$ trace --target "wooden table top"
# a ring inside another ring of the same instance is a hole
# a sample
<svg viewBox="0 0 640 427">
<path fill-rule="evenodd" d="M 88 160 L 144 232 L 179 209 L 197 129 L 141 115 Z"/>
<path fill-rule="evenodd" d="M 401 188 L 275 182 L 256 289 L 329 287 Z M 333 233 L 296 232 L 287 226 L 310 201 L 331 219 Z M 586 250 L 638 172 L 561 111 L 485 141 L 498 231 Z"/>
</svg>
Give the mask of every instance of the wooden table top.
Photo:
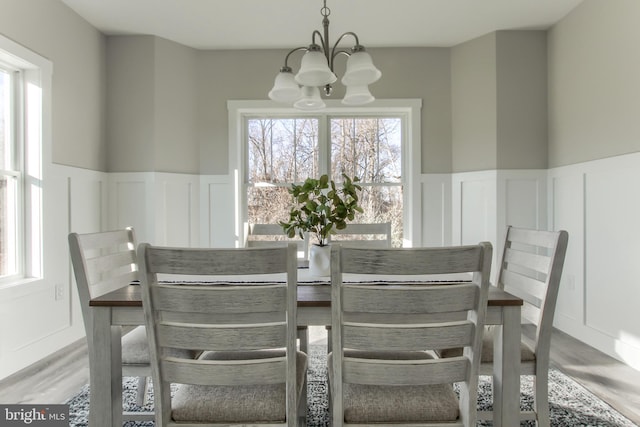
<svg viewBox="0 0 640 427">
<path fill-rule="evenodd" d="M 89 305 L 96 307 L 142 307 L 141 289 L 139 285 L 135 284 L 131 284 L 91 300 Z M 331 286 L 328 284 L 299 284 L 297 288 L 298 292 L 298 307 L 330 307 L 331 303 Z M 493 286 L 489 287 L 488 306 L 523 306 L 523 300 Z"/>
</svg>

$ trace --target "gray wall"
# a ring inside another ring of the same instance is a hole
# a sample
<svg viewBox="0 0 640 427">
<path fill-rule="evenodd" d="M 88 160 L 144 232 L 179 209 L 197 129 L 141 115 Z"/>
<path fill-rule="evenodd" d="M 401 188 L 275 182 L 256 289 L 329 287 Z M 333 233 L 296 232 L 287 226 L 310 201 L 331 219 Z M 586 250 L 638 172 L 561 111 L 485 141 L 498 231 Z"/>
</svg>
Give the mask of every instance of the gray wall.
<svg viewBox="0 0 640 427">
<path fill-rule="evenodd" d="M 154 170 L 155 106 L 155 71 L 154 53 L 155 37 L 147 36 L 133 37 L 107 37 L 107 112 L 106 116 L 108 148 L 108 170 L 112 172 L 150 171 Z"/>
<path fill-rule="evenodd" d="M 498 31 L 496 35 L 497 129 L 497 169 L 543 169 L 547 167 L 547 54 L 546 31 Z"/>
<path fill-rule="evenodd" d="M 107 108 L 108 171 L 113 172 L 130 172 L 145 171 L 195 173 L 199 172 L 197 136 L 197 112 L 196 51 L 170 41 L 151 36 L 109 36 L 107 40 Z"/>
<path fill-rule="evenodd" d="M 53 109 L 52 124 L 53 134 L 52 159 L 54 163 L 63 164 L 101 171 L 107 171 L 107 150 L 105 132 L 105 37 L 59 1 L 45 0 L 2 0 L 0 19 L 0 33 L 5 36 L 49 59 L 53 64 Z"/>
<path fill-rule="evenodd" d="M 453 158 L 452 171 L 459 172 L 500 169 L 543 169 L 547 167 L 547 100 L 546 31 L 498 31 L 456 46 L 451 50 L 452 90 L 452 146 Z"/>
<path fill-rule="evenodd" d="M 549 32 L 548 42 L 549 46 L 549 166 L 554 167 L 640 151 L 640 0 L 622 0 L 610 1 L 586 0 Z"/>
<path fill-rule="evenodd" d="M 496 35 L 493 33 L 488 35 L 475 39 L 452 48 L 451 60 L 452 104 L 452 150 L 453 156 L 452 171 L 459 172 L 478 170 L 491 170 L 497 168 L 497 131 L 496 48 Z"/>
<path fill-rule="evenodd" d="M 287 50 L 241 50 L 197 51 L 162 39 L 145 36 L 108 37 L 109 110 L 108 119 L 109 171 L 162 171 L 209 174 L 228 174 L 228 123 L 227 100 L 266 99 L 274 78 L 284 61 Z M 370 50 L 384 77 L 370 88 L 377 98 L 423 98 L 422 120 L 423 172 L 449 172 L 451 168 L 451 109 L 449 48 L 395 48 Z M 344 88 L 337 83 L 333 97 L 339 99 L 344 93 Z M 299 59 L 293 55 L 290 64 L 297 67 Z M 338 61 L 338 74 L 345 64 Z"/>
</svg>

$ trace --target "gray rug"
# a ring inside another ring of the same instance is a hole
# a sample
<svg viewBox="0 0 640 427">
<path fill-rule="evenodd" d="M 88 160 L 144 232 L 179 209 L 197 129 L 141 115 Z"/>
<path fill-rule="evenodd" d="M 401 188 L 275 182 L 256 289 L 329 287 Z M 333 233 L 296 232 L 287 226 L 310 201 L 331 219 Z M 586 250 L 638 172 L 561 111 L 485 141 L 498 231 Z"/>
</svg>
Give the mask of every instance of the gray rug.
<svg viewBox="0 0 640 427">
<path fill-rule="evenodd" d="M 550 373 L 550 412 L 552 426 L 570 427 L 579 426 L 619 427 L 638 427 L 570 378 L 553 368 Z M 313 344 L 310 348 L 310 364 L 308 372 L 308 404 L 307 427 L 320 427 L 329 426 L 327 387 L 326 347 Z M 89 388 L 85 385 L 77 395 L 66 402 L 70 405 L 70 427 L 86 427 L 88 418 L 88 402 Z M 148 411 L 152 409 L 152 397 L 147 398 L 147 404 L 142 408 L 135 406 L 136 382 L 135 378 L 125 378 L 123 392 L 126 411 Z M 480 410 L 491 410 L 491 382 L 489 377 L 481 377 L 479 388 L 479 399 L 478 406 Z M 530 409 L 532 405 L 532 382 L 530 377 L 523 377 L 521 389 L 521 404 L 523 409 Z M 123 425 L 129 427 L 152 427 L 154 422 L 128 422 Z M 523 422 L 520 426 L 535 426 L 533 422 Z M 479 426 L 491 426 L 492 422 L 482 422 Z"/>
</svg>

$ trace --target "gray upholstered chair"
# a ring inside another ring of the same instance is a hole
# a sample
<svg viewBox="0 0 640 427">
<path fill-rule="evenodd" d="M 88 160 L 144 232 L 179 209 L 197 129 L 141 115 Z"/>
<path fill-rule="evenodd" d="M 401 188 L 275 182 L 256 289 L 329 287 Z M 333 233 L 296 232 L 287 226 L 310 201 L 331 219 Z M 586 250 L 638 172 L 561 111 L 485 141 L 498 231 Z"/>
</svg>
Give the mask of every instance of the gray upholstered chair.
<svg viewBox="0 0 640 427">
<path fill-rule="evenodd" d="M 533 330 L 533 339 L 528 338 L 524 333 L 521 342 L 521 375 L 535 375 L 534 388 L 534 411 L 521 411 L 521 420 L 536 420 L 539 426 L 546 427 L 550 426 L 548 394 L 548 378 L 551 338 L 553 326 L 553 320 L 559 287 L 568 241 L 568 233 L 564 231 L 545 231 L 511 227 L 507 230 L 497 283 L 497 287 L 523 299 L 525 304 L 522 311 L 523 323 L 523 330 L 531 326 Z M 493 357 L 495 326 L 486 326 L 484 334 L 480 374 L 491 375 L 493 368 Z M 450 349 L 437 352 L 443 357 L 458 356 L 461 350 Z M 479 419 L 492 419 L 492 412 L 480 412 Z"/>
<path fill-rule="evenodd" d="M 333 426 L 352 425 L 400 425 L 475 426 L 478 373 L 482 335 L 486 310 L 492 249 L 488 242 L 480 245 L 438 248 L 391 249 L 332 248 L 332 330 L 333 350 L 329 363 Z M 342 273 L 400 275 L 411 275 L 461 273 L 473 273 L 471 281 L 452 284 L 400 283 L 342 283 Z M 450 359 L 435 359 L 425 349 L 464 347 L 463 355 Z M 458 398 L 452 385 L 457 382 L 460 387 Z"/>
<path fill-rule="evenodd" d="M 71 259 L 75 276 L 88 344 L 93 347 L 92 336 L 92 316 L 89 304 L 91 299 L 127 285 L 138 279 L 138 267 L 136 255 L 136 244 L 133 228 L 128 228 L 120 230 L 82 234 L 72 233 L 68 236 Z M 124 376 L 133 376 L 138 377 L 137 405 L 143 406 L 147 388 L 147 378 L 151 373 L 148 344 L 145 329 L 141 326 L 124 335 L 122 341 L 122 371 Z"/>
<path fill-rule="evenodd" d="M 254 425 L 260 422 L 270 426 L 294 426 L 306 413 L 306 354 L 296 350 L 297 264 L 294 244 L 276 248 L 204 249 L 164 248 L 141 244 L 139 248 L 143 305 L 150 344 L 155 395 L 156 427 L 202 424 L 217 425 Z M 243 281 L 250 281 L 250 274 L 286 273 L 286 283 L 208 283 L 193 284 L 194 276 L 204 275 L 203 281 L 214 280 L 215 275 L 243 275 Z M 205 351 L 197 361 L 171 356 L 171 349 L 199 348 Z M 157 275 L 172 274 L 172 283 L 160 282 Z M 171 396 L 171 384 L 178 384 L 175 396 Z M 183 283 L 174 275 L 187 275 L 184 280 L 192 283 Z"/>
</svg>

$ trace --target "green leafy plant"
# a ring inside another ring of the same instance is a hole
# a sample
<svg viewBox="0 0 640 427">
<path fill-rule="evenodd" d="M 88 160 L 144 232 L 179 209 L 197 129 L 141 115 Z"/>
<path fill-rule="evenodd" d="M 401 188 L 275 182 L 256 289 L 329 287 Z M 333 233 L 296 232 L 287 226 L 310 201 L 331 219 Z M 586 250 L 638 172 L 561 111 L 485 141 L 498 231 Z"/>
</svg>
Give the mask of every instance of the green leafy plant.
<svg viewBox="0 0 640 427">
<path fill-rule="evenodd" d="M 356 212 L 362 213 L 363 209 L 358 204 L 358 191 L 362 191 L 358 177 L 351 178 L 343 174 L 344 181 L 341 188 L 337 188 L 335 182 L 325 174 L 318 179 L 307 178 L 302 185 L 293 184 L 289 190 L 295 205 L 291 208 L 289 220 L 279 222 L 288 237 L 293 238 L 296 234 L 303 238 L 303 233 L 308 232 L 314 234 L 320 246 L 327 246 L 329 235 L 347 227 L 347 222 L 354 219 Z"/>
</svg>

